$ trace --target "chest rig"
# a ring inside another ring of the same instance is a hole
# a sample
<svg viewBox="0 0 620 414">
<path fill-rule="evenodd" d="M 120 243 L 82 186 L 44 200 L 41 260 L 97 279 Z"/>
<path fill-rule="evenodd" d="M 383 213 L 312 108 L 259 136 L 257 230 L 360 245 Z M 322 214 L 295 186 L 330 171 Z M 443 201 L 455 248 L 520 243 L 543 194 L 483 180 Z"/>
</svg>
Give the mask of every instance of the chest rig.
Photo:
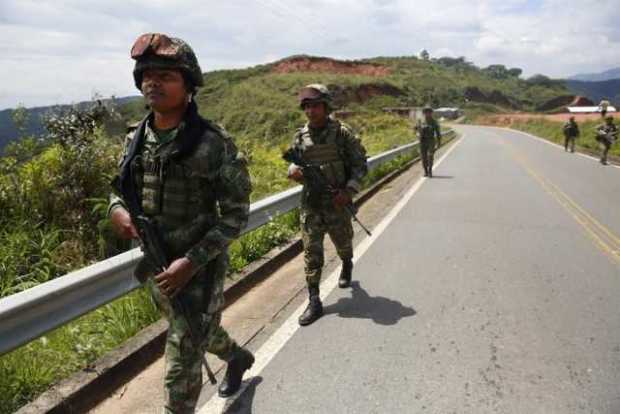
<svg viewBox="0 0 620 414">
<path fill-rule="evenodd" d="M 432 122 L 428 122 L 424 120 L 423 119 L 418 126 L 420 137 L 420 139 L 425 140 L 431 140 L 435 138 L 435 124 Z"/>
<path fill-rule="evenodd" d="M 135 157 L 132 167 L 135 171 L 134 177 L 138 188 L 141 192 L 142 207 L 146 215 L 155 219 L 162 231 L 167 232 L 190 225 L 197 218 L 206 214 L 213 215 L 213 222 L 216 210 L 213 187 L 206 177 L 197 173 L 190 167 L 188 160 L 193 154 L 180 155 L 173 141 L 159 146 L 152 130 L 147 130 L 145 142 L 142 153 Z"/>
<path fill-rule="evenodd" d="M 340 124 L 334 121 L 330 121 L 327 127 L 320 131 L 313 131 L 307 126 L 301 130 L 300 143 L 303 148 L 303 159 L 311 165 L 319 168 L 323 174 L 333 187 L 338 188 L 344 188 L 348 179 L 344 153 L 344 144 L 343 139 L 340 133 Z"/>
</svg>

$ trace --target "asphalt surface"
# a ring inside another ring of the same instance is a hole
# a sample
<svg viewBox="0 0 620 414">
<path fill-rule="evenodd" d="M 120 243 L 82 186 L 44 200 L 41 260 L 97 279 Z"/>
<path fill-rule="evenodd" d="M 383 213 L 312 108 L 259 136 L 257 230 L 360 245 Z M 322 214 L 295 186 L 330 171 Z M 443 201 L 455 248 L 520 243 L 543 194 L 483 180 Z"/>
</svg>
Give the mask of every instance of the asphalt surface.
<svg viewBox="0 0 620 414">
<path fill-rule="evenodd" d="M 517 133 L 498 129 L 462 126 L 464 137 L 435 172 L 436 178 L 426 181 L 357 262 L 353 289 L 333 291 L 324 302 L 326 315 L 313 325 L 296 330 L 258 375 L 248 379 L 249 387 L 236 401 L 229 401 L 229 413 L 620 413 L 620 237 L 620 170 Z"/>
</svg>

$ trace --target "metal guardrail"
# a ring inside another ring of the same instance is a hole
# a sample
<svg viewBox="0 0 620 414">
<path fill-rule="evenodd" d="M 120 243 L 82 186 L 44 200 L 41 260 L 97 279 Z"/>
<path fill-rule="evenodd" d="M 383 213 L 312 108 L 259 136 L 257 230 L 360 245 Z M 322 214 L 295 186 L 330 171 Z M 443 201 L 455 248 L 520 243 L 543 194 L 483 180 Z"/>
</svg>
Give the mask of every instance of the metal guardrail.
<svg viewBox="0 0 620 414">
<path fill-rule="evenodd" d="M 143 255 L 139 248 L 124 253 L 102 261 L 16 294 L 0 299 L 0 356 L 120 297 L 139 287 L 139 283 L 133 276 L 133 270 Z M 250 215 L 247 227 L 241 232 L 244 234 L 264 225 L 276 217 L 297 208 L 300 203 L 301 185 L 252 203 L 250 209 Z M 416 141 L 385 152 L 368 159 L 368 168 L 372 170 L 414 149 L 420 143 Z M 446 131 L 446 136 L 454 131 Z"/>
</svg>

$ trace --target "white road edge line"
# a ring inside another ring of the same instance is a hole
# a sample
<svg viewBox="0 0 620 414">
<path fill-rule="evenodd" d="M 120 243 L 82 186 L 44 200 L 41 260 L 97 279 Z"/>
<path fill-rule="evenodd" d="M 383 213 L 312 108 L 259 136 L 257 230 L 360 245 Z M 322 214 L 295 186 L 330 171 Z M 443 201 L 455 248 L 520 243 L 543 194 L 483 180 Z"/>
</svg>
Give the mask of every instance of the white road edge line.
<svg viewBox="0 0 620 414">
<path fill-rule="evenodd" d="M 227 399 L 221 398 L 216 394 L 199 409 L 198 414 L 221 414 L 228 403 L 232 404 L 238 396 L 242 395 L 248 384 L 247 378 L 258 376 L 261 372 L 295 333 L 299 328 L 298 319 L 305 309 L 308 302 L 307 299 L 261 347 L 255 354 L 255 361 L 253 366 L 245 375 L 246 379 L 238 393 L 234 396 Z M 365 239 L 355 248 L 353 261 L 357 262 L 406 205 L 427 179 L 426 177 L 421 177 L 413 186 L 372 231 L 372 236 Z M 321 285 L 321 299 L 324 300 L 336 288 L 340 270 L 339 265 Z M 440 165 L 449 154 L 461 143 L 465 136 L 464 135 L 436 161 L 435 166 Z"/>
<path fill-rule="evenodd" d="M 526 132 L 505 127 L 493 127 L 493 128 L 505 130 L 516 133 L 524 135 L 542 142 L 552 146 L 557 147 L 564 150 L 564 147 L 556 143 Z M 599 163 L 600 161 L 599 159 L 593 156 L 578 152 L 573 153 L 579 156 L 593 160 Z M 620 169 L 620 166 L 613 164 L 609 163 L 608 166 Z"/>
</svg>

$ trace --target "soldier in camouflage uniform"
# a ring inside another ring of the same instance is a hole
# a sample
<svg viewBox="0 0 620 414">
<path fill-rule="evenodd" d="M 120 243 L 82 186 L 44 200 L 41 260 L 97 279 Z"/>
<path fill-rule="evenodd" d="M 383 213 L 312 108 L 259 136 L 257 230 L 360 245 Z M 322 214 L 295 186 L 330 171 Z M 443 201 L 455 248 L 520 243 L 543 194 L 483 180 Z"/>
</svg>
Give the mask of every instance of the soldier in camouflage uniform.
<svg viewBox="0 0 620 414">
<path fill-rule="evenodd" d="M 441 139 L 440 127 L 437 121 L 433 117 L 433 109 L 429 106 L 423 107 L 423 119 L 417 121 L 415 128 L 416 134 L 420 142 L 420 150 L 423 166 L 425 171 L 424 176 L 428 177 L 432 177 L 432 172 L 434 160 L 434 153 Z"/>
<path fill-rule="evenodd" d="M 251 185 L 245 161 L 226 132 L 218 126 L 200 116 L 193 98 L 197 88 L 203 85 L 202 73 L 193 51 L 184 41 L 161 34 L 145 34 L 138 38 L 132 49 L 132 58 L 136 60 L 134 76 L 136 86 L 143 94 L 152 111 L 128 137 L 118 179 L 121 185 L 131 179 L 145 215 L 155 221 L 171 264 L 164 272 L 157 271 L 146 256 L 135 269 L 135 276 L 147 285 L 157 305 L 169 322 L 166 344 L 165 395 L 165 413 L 193 413 L 202 387 L 202 356 L 205 350 L 228 362 L 227 371 L 218 392 L 222 396 L 230 396 L 240 388 L 243 373 L 252 366 L 254 358 L 250 352 L 238 346 L 220 325 L 223 302 L 223 285 L 228 263 L 227 247 L 247 223 L 249 212 Z M 117 196 L 111 196 L 109 215 L 116 232 L 123 238 L 137 238 L 138 234 L 123 200 Z M 173 296 L 184 309 L 185 316 L 170 305 Z M 201 350 L 194 343 L 199 341 Z"/>
<path fill-rule="evenodd" d="M 298 320 L 301 326 L 309 325 L 322 316 L 323 310 L 319 294 L 319 288 L 324 260 L 323 238 L 327 232 L 335 245 L 342 264 L 339 286 L 345 288 L 351 285 L 353 248 L 352 244 L 353 232 L 351 217 L 344 207 L 350 203 L 354 194 L 360 190 L 363 177 L 367 174 L 366 151 L 349 127 L 329 116 L 332 106 L 331 96 L 325 85 L 313 84 L 302 88 L 298 96 L 301 109 L 305 112 L 309 122 L 295 133 L 292 147 L 300 152 L 305 162 L 318 166 L 334 188 L 338 189 L 335 194 L 328 193 L 314 194 L 308 186 L 304 186 L 302 196 L 301 217 L 301 229 L 304 248 L 305 272 L 309 295 L 308 307 Z M 292 164 L 289 168 L 289 178 L 303 183 L 303 171 L 297 166 Z"/>
<path fill-rule="evenodd" d="M 568 121 L 564 124 L 563 128 L 563 132 L 565 137 L 565 151 L 569 151 L 570 147 L 570 152 L 574 153 L 575 149 L 575 141 L 577 137 L 578 137 L 580 133 L 578 125 L 575 120 L 575 116 L 571 116 Z"/>
<path fill-rule="evenodd" d="M 600 143 L 602 150 L 601 158 L 600 161 L 602 165 L 607 165 L 607 161 L 608 153 L 612 145 L 618 137 L 618 129 L 614 122 L 613 116 L 607 116 L 605 119 L 605 123 L 600 125 L 596 127 L 596 140 Z"/>
</svg>

